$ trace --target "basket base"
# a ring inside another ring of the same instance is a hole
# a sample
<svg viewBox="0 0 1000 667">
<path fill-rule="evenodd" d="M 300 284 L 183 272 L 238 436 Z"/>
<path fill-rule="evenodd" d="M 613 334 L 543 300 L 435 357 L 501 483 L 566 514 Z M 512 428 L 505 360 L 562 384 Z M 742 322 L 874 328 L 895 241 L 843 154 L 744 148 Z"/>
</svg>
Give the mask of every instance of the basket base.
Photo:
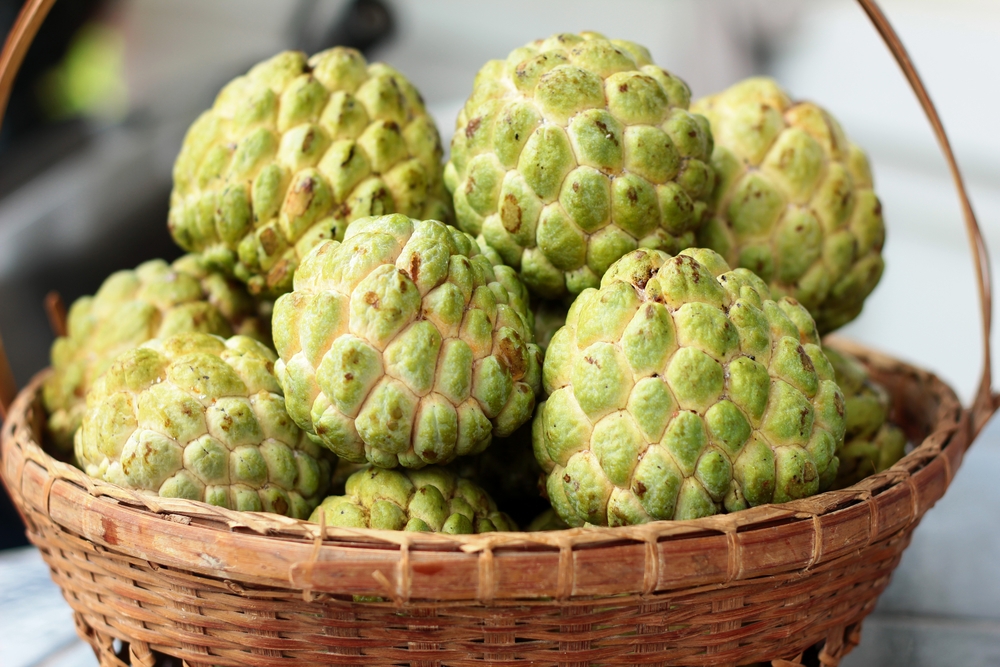
<svg viewBox="0 0 1000 667">
<path fill-rule="evenodd" d="M 147 643 L 140 642 L 130 644 L 94 630 L 88 626 L 85 619 L 79 614 L 75 614 L 74 618 L 78 634 L 91 645 L 101 667 L 211 667 L 210 663 L 189 662 L 152 650 Z M 739 667 L 838 667 L 842 659 L 861 642 L 861 622 L 831 632 L 826 641 L 790 659 L 780 659 L 765 663 L 758 663 Z"/>
</svg>

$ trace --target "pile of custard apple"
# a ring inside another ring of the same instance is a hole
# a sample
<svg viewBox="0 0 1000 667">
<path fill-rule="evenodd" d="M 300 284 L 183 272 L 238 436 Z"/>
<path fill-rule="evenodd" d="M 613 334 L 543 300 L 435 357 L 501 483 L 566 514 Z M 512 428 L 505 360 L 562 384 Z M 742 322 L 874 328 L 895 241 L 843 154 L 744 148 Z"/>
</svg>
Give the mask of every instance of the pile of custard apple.
<svg viewBox="0 0 1000 667">
<path fill-rule="evenodd" d="M 907 441 L 893 424 L 891 398 L 856 359 L 824 347 L 821 337 L 855 318 L 882 275 L 884 226 L 867 159 L 824 108 L 795 100 L 772 79 L 752 78 L 695 102 L 684 80 L 654 64 L 643 46 L 594 33 L 558 34 L 526 45 L 482 66 L 456 123 L 447 163 L 437 129 L 417 89 L 398 71 L 340 46 L 315 55 L 282 52 L 229 83 L 189 130 L 174 166 L 168 229 L 186 255 L 170 264 L 158 259 L 108 277 L 96 294 L 73 303 L 65 336 L 55 341 L 44 396 L 52 445 L 92 476 L 151 495 L 190 499 L 233 510 L 274 512 L 335 527 L 467 533 L 553 529 L 691 519 L 798 499 L 851 485 L 896 463 Z"/>
</svg>

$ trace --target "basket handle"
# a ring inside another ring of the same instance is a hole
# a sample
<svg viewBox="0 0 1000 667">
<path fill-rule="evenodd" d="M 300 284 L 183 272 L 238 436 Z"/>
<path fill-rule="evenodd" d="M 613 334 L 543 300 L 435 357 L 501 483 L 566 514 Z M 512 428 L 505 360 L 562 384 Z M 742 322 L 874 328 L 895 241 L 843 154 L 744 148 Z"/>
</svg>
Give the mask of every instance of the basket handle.
<svg viewBox="0 0 1000 667">
<path fill-rule="evenodd" d="M 951 146 L 937 111 L 903 44 L 875 0 L 857 0 L 875 27 L 899 65 L 917 97 L 933 129 L 950 170 L 961 201 L 966 230 L 969 237 L 978 283 L 984 353 L 984 366 L 980 384 L 971 408 L 971 414 L 974 433 L 979 431 L 996 409 L 998 400 L 992 394 L 990 333 L 991 327 L 991 274 L 988 253 Z M 0 57 L 0 120 L 4 113 L 17 72 L 34 37 L 55 0 L 28 0 L 7 39 Z M 0 419 L 4 415 L 17 390 L 6 355 L 0 341 Z"/>
<path fill-rule="evenodd" d="M 0 56 L 0 122 L 4 116 L 17 73 L 34 38 L 55 0 L 28 0 L 23 6 L 19 15 L 7 38 Z M 5 418 L 7 410 L 18 390 L 1 338 L 0 341 L 0 420 Z"/>
<path fill-rule="evenodd" d="M 970 410 L 972 420 L 973 436 L 979 432 L 997 408 L 997 398 L 992 394 L 991 363 L 991 344 L 990 340 L 992 291 L 991 268 L 987 249 L 967 192 L 966 187 L 949 140 L 936 109 L 902 42 L 875 0 L 857 0 L 873 24 L 897 62 L 914 92 L 932 127 L 948 166 L 961 203 L 966 230 L 968 234 L 977 277 L 979 302 L 982 319 L 984 365 L 980 384 Z"/>
</svg>

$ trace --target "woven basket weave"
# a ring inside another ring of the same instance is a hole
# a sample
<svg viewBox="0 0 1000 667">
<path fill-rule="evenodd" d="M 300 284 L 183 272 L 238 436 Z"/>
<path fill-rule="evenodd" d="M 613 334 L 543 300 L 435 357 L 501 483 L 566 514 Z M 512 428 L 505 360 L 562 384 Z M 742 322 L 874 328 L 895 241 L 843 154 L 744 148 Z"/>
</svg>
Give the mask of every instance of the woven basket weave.
<svg viewBox="0 0 1000 667">
<path fill-rule="evenodd" d="M 0 476 L 75 614 L 78 633 L 92 645 L 102 667 L 172 665 L 286 666 L 323 665 L 740 665 L 769 660 L 775 666 L 835 665 L 859 640 L 861 620 L 872 610 L 922 515 L 944 494 L 972 439 L 995 409 L 989 370 L 989 267 L 982 240 L 941 125 L 897 38 L 872 0 L 858 0 L 889 45 L 925 107 L 955 175 L 979 272 L 986 349 L 984 378 L 973 407 L 964 411 L 953 391 L 933 375 L 843 341 L 828 342 L 858 355 L 894 398 L 893 417 L 918 446 L 891 469 L 848 489 L 793 502 L 691 521 L 650 523 L 642 526 L 460 536 L 328 528 L 275 515 L 234 512 L 191 501 L 151 497 L 96 480 L 48 455 L 41 447 L 44 415 L 40 402 L 41 373 L 9 404 L 13 381 L 0 345 L 0 411 L 8 411 L 0 440 Z M 29 42 L 53 0 L 30 0 L 0 55 L 0 109 Z"/>
</svg>

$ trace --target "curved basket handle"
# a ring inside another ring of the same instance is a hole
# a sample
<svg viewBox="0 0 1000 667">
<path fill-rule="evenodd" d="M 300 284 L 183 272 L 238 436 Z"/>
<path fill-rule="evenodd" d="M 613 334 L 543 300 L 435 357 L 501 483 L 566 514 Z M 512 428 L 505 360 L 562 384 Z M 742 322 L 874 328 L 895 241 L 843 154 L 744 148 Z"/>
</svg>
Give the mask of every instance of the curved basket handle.
<svg viewBox="0 0 1000 667">
<path fill-rule="evenodd" d="M 16 76 L 32 42 L 55 0 L 27 0 L 7 38 L 0 56 L 0 121 L 4 116 Z M 17 390 L 16 383 L 3 347 L 2 339 L 0 339 L 0 421 L 6 416 L 7 409 L 13 400 Z"/>
<path fill-rule="evenodd" d="M 996 409 L 996 403 L 992 393 L 990 332 L 991 328 L 991 279 L 988 253 L 952 149 L 937 111 L 905 48 L 889 22 L 874 0 L 858 0 L 901 68 L 930 122 L 949 167 L 961 201 L 966 229 L 969 236 L 978 282 L 984 352 L 984 364 L 982 378 L 971 409 L 972 422 L 974 433 L 979 431 Z M 55 0 L 29 0 L 24 6 L 0 54 L 0 119 L 5 111 L 16 74 L 35 35 Z M 16 386 L 0 341 L 0 418 L 13 398 Z"/>
<path fill-rule="evenodd" d="M 977 276 L 980 307 L 982 318 L 982 330 L 984 354 L 984 365 L 981 381 L 971 408 L 973 435 L 977 434 L 996 409 L 997 405 L 992 393 L 991 366 L 991 270 L 988 252 L 952 148 L 936 109 L 902 42 L 875 0 L 857 0 L 860 4 L 894 57 L 914 92 L 932 127 L 950 170 L 954 184 L 958 192 Z"/>
</svg>

